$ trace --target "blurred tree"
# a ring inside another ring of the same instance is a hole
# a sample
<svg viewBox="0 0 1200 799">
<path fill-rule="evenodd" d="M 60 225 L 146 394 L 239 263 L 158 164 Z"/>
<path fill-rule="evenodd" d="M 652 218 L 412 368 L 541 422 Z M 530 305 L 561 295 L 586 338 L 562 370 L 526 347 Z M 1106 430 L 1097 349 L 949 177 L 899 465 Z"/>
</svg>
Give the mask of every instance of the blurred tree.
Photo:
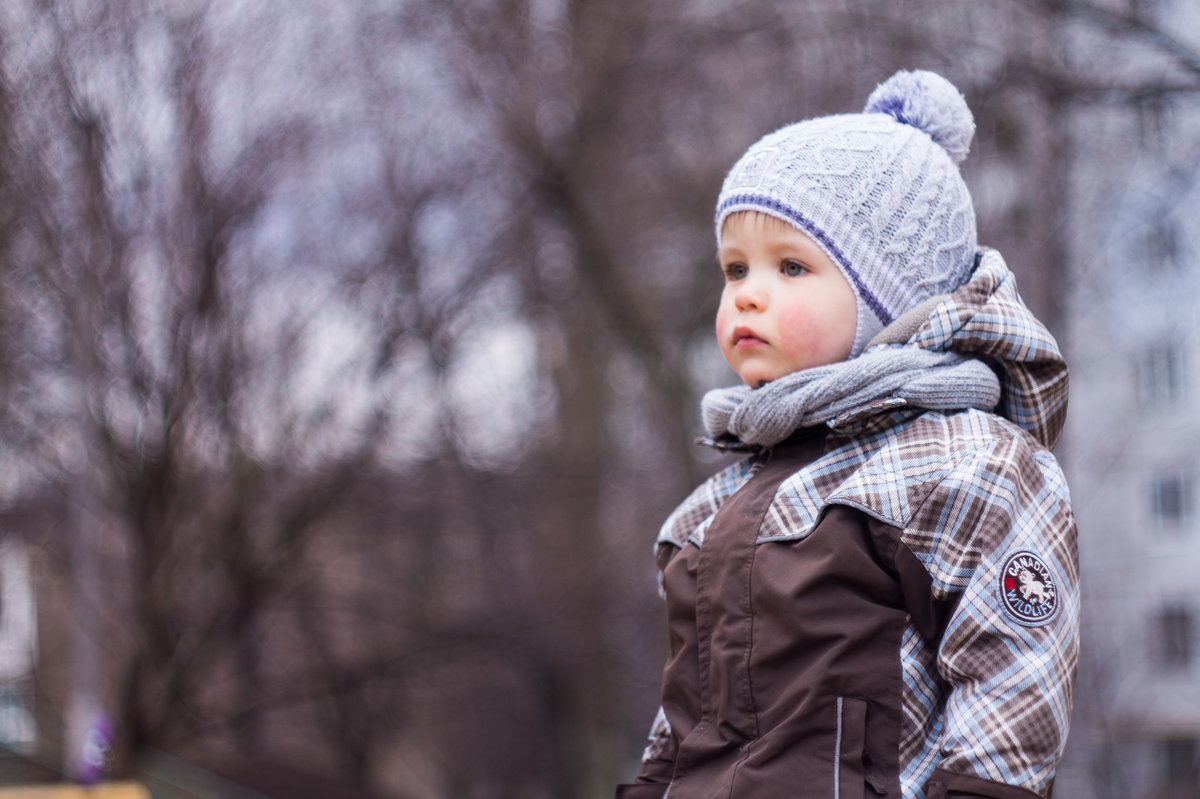
<svg viewBox="0 0 1200 799">
<path fill-rule="evenodd" d="M 12 136 L 5 160 L 19 203 L 6 241 L 6 288 L 15 301 L 11 323 L 24 351 L 14 352 L 6 413 L 8 453 L 28 465 L 19 489 L 67 499 L 61 535 L 48 542 L 76 596 L 73 613 L 78 628 L 70 703 L 86 715 L 77 721 L 68 707 L 67 760 L 73 757 L 90 707 L 110 706 L 117 730 L 116 770 L 128 771 L 147 746 L 178 747 L 214 723 L 240 746 L 257 746 L 264 677 L 263 619 L 280 596 L 295 588 L 310 543 L 389 430 L 383 385 L 394 377 L 389 365 L 368 369 L 345 356 L 369 363 L 375 347 L 338 316 L 338 292 L 313 293 L 302 282 L 313 275 L 279 273 L 254 253 L 271 234 L 268 207 L 286 201 L 286 183 L 309 159 L 316 137 L 313 122 L 286 108 L 254 119 L 253 97 L 230 95 L 224 70 L 255 43 L 220 37 L 216 21 L 197 11 L 158 16 L 138 7 L 64 3 L 11 9 L 30 36 L 11 80 Z"/>
</svg>

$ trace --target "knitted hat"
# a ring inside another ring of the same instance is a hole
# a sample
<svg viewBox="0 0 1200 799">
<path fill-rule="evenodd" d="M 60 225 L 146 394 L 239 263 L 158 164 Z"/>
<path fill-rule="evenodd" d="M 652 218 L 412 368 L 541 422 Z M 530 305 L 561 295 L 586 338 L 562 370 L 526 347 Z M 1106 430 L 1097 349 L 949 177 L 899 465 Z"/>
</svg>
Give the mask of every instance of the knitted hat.
<svg viewBox="0 0 1200 799">
<path fill-rule="evenodd" d="M 718 201 L 715 226 L 719 243 L 725 217 L 740 211 L 757 211 L 787 222 L 810 236 L 842 270 L 857 298 L 857 327 L 851 357 L 857 356 L 872 337 L 893 320 L 928 297 L 953 291 L 968 279 L 976 250 L 976 224 L 971 198 L 957 166 L 966 157 L 976 127 L 964 97 L 945 79 L 931 71 L 900 71 L 873 91 L 862 113 L 829 116 L 792 124 L 762 138 L 741 157 L 726 177 Z"/>
</svg>

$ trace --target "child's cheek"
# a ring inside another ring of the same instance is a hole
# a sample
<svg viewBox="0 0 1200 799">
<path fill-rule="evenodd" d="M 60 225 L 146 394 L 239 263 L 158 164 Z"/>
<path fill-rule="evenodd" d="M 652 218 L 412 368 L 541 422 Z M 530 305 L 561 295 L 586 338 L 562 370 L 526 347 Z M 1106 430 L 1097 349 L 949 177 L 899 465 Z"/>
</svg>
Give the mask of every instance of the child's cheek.
<svg viewBox="0 0 1200 799">
<path fill-rule="evenodd" d="M 723 300 L 717 311 L 715 322 L 715 334 L 719 343 L 723 343 L 723 332 L 726 328 L 726 321 L 728 314 L 726 303 Z"/>
<path fill-rule="evenodd" d="M 796 355 L 811 355 L 821 350 L 824 342 L 824 327 L 818 310 L 794 305 L 779 309 L 777 316 L 777 322 L 781 348 Z"/>
</svg>

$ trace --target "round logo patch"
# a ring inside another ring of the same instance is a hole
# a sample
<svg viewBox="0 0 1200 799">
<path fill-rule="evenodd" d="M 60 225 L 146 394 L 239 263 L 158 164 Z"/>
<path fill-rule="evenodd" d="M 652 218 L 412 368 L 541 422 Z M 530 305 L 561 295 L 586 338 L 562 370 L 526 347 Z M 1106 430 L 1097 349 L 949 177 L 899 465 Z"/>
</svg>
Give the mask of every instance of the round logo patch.
<svg viewBox="0 0 1200 799">
<path fill-rule="evenodd" d="M 1017 621 L 1028 626 L 1035 626 L 1049 622 L 1055 616 L 1059 606 L 1058 586 L 1046 564 L 1037 556 L 1026 550 L 1011 555 L 1005 562 L 1000 577 L 1000 595 L 1005 609 Z"/>
</svg>

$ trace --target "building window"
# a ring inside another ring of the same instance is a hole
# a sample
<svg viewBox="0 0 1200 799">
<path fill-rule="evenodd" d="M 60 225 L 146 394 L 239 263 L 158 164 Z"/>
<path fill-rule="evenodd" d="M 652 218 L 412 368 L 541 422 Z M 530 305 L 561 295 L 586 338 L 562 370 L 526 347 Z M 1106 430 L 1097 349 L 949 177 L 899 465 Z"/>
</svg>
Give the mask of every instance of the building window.
<svg viewBox="0 0 1200 799">
<path fill-rule="evenodd" d="M 1189 483 L 1187 476 L 1181 473 L 1163 473 L 1154 478 L 1152 486 L 1152 506 L 1155 519 L 1162 527 L 1176 527 L 1186 521 L 1190 512 Z"/>
<path fill-rule="evenodd" d="M 1161 664 L 1164 669 L 1177 670 L 1187 668 L 1192 662 L 1194 644 L 1193 637 L 1194 621 L 1190 608 L 1179 606 L 1163 608 L 1159 615 L 1158 622 Z"/>
<path fill-rule="evenodd" d="M 1175 343 L 1167 343 L 1154 346 L 1144 352 L 1138 364 L 1138 379 L 1140 399 L 1143 405 L 1155 405 L 1179 402 L 1185 397 L 1184 349 Z"/>
</svg>

